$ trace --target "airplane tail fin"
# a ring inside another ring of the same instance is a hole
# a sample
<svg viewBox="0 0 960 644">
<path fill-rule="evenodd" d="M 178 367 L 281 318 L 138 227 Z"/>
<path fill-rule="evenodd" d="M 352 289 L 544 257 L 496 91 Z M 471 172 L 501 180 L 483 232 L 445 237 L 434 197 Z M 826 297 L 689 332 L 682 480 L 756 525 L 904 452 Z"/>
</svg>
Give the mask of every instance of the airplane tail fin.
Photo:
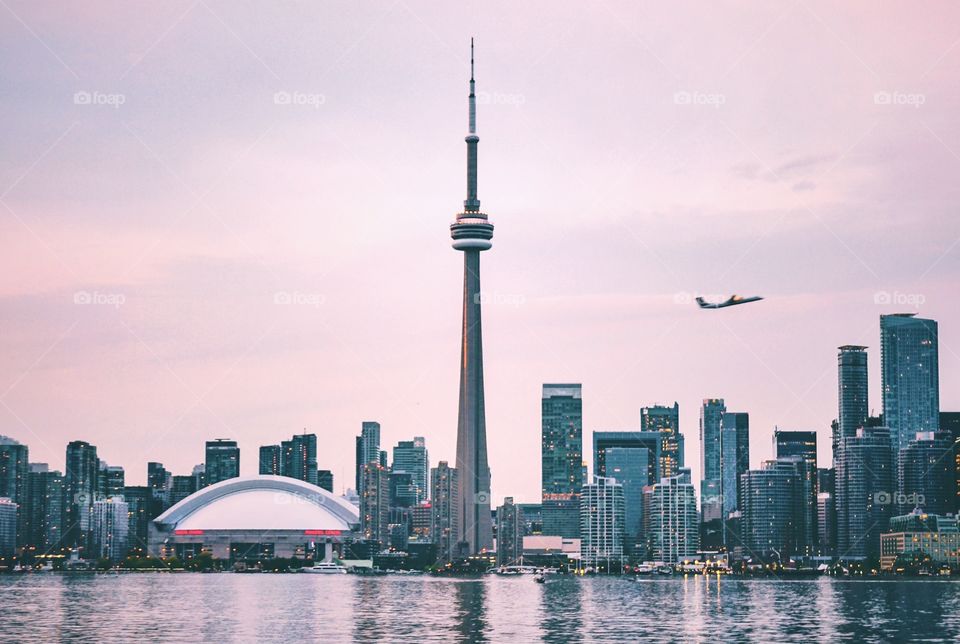
<svg viewBox="0 0 960 644">
<path fill-rule="evenodd" d="M 701 297 L 695 297 L 696 301 L 700 307 L 704 307 L 706 303 L 704 299 Z"/>
</svg>

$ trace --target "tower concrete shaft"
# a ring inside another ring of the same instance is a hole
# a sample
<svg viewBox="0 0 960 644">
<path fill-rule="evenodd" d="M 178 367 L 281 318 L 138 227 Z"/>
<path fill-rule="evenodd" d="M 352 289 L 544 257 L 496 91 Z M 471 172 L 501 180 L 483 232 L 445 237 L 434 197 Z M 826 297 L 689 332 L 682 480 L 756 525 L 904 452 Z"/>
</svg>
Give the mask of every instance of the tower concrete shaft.
<svg viewBox="0 0 960 644">
<path fill-rule="evenodd" d="M 459 547 L 469 555 L 492 549 L 492 524 L 490 508 L 490 473 L 488 465 L 485 420 L 481 320 L 480 252 L 491 247 L 493 228 L 486 215 L 480 212 L 477 194 L 477 159 L 476 110 L 473 71 L 473 43 L 471 39 L 471 77 L 470 81 L 468 134 L 465 138 L 468 150 L 467 197 L 464 203 L 464 212 L 458 214 L 451 228 L 453 247 L 464 252 L 464 268 L 461 357 L 456 467 L 460 481 L 456 505 L 459 518 Z"/>
</svg>

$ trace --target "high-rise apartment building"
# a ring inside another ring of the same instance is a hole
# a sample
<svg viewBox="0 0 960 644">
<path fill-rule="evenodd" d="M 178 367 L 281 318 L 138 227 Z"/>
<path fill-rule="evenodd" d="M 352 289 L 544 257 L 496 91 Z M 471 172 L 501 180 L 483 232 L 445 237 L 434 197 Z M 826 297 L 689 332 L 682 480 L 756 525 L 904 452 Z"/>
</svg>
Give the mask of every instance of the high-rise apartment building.
<svg viewBox="0 0 960 644">
<path fill-rule="evenodd" d="M 580 499 L 581 563 L 586 566 L 609 572 L 622 570 L 625 554 L 623 538 L 624 532 L 624 505 L 623 488 L 614 478 L 595 476 L 592 483 L 583 486 Z"/>
</svg>

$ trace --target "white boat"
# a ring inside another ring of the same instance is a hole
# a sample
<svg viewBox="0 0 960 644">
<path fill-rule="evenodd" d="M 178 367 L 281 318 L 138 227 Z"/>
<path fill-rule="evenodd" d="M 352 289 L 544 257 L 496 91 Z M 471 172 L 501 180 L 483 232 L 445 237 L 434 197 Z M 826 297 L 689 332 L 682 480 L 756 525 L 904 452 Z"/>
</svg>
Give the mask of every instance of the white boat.
<svg viewBox="0 0 960 644">
<path fill-rule="evenodd" d="M 317 574 L 347 574 L 347 570 L 344 566 L 331 562 L 320 562 L 314 564 L 313 568 L 302 568 L 301 572 Z"/>
</svg>

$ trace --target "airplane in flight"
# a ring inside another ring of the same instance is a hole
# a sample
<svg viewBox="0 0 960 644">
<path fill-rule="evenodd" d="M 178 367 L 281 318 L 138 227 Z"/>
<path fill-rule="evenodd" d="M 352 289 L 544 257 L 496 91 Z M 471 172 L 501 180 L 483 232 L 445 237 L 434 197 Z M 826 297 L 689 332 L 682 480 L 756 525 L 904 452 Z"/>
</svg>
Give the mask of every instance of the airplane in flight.
<svg viewBox="0 0 960 644">
<path fill-rule="evenodd" d="M 758 301 L 764 299 L 762 296 L 743 297 L 735 294 L 725 301 L 717 303 L 711 303 L 706 301 L 701 297 L 697 297 L 696 301 L 700 308 L 705 309 L 717 309 L 742 304 Z"/>
</svg>

